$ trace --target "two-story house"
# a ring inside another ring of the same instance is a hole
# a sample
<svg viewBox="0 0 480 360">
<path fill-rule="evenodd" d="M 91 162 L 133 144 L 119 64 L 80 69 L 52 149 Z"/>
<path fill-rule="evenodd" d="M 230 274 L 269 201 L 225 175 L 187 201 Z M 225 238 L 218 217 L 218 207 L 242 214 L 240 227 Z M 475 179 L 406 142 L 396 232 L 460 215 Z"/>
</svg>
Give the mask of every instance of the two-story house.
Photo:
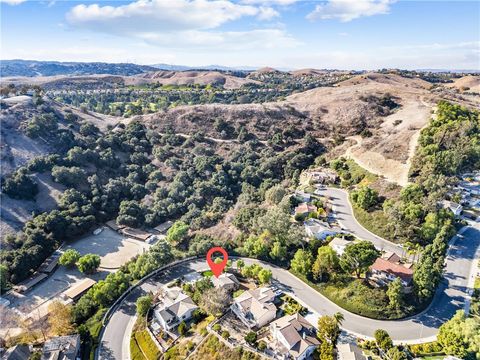
<svg viewBox="0 0 480 360">
<path fill-rule="evenodd" d="M 183 321 L 189 320 L 192 316 L 192 314 L 198 307 L 189 296 L 182 292 L 180 288 L 176 287 L 175 288 L 167 289 L 164 298 L 154 307 L 154 318 L 164 330 L 170 331 L 177 326 Z"/>
<path fill-rule="evenodd" d="M 276 316 L 277 308 L 273 302 L 275 298 L 275 294 L 268 286 L 244 292 L 241 295 L 234 299 L 234 303 L 231 305 L 231 309 L 236 316 L 249 328 L 261 328 L 273 320 Z"/>
<path fill-rule="evenodd" d="M 413 277 L 413 264 L 407 263 L 402 263 L 400 257 L 394 253 L 388 252 L 381 257 L 377 258 L 373 265 L 371 266 L 367 275 L 368 278 L 380 286 L 385 286 L 399 277 L 404 288 L 407 293 L 410 289 Z"/>
<path fill-rule="evenodd" d="M 304 317 L 297 313 L 293 315 L 287 315 L 271 323 L 269 328 L 272 336 L 280 346 L 280 351 L 285 350 L 284 355 L 289 354 L 284 358 L 289 358 L 297 360 L 303 360 L 309 358 L 318 346 L 320 343 L 316 337 L 315 329 Z"/>
</svg>

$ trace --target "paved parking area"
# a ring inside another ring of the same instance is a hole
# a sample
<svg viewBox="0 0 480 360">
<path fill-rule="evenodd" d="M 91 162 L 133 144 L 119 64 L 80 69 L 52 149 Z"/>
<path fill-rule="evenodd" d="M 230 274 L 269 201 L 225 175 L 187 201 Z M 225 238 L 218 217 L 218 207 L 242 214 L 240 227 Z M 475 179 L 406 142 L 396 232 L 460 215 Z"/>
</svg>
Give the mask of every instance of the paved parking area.
<svg viewBox="0 0 480 360">
<path fill-rule="evenodd" d="M 148 250 L 150 245 L 137 240 L 124 238 L 124 236 L 106 227 L 98 235 L 90 234 L 72 243 L 66 245 L 59 251 L 62 252 L 68 249 L 76 249 L 83 255 L 89 253 L 98 254 L 101 258 L 101 263 L 99 271 L 95 274 L 87 276 L 97 281 L 106 277 L 109 273 L 114 271 L 131 258 Z M 48 311 L 48 305 L 54 300 L 60 298 L 60 294 L 86 277 L 76 269 L 68 269 L 59 265 L 53 274 L 25 294 L 12 293 L 5 297 L 11 302 L 9 307 L 24 317 L 30 317 L 37 318 L 46 315 Z"/>
<path fill-rule="evenodd" d="M 92 253 L 97 254 L 101 257 L 101 268 L 112 270 L 118 268 L 133 257 L 146 251 L 147 251 L 150 245 L 138 240 L 128 238 L 114 231 L 105 226 L 100 234 L 96 235 L 92 233 L 64 247 L 63 250 L 74 248 L 82 254 Z"/>
</svg>

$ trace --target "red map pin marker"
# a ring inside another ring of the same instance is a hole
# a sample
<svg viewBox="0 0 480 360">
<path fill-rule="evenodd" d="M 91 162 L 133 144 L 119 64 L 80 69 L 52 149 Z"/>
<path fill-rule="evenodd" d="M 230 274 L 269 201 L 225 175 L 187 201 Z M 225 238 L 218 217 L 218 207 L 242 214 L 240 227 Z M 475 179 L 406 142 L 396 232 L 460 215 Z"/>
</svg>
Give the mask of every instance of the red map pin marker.
<svg viewBox="0 0 480 360">
<path fill-rule="evenodd" d="M 206 258 L 208 264 L 210 268 L 214 275 L 218 278 L 219 276 L 223 271 L 227 263 L 228 259 L 228 255 L 226 251 L 223 248 L 219 247 L 212 247 L 208 252 Z M 212 259 L 212 255 L 216 252 L 220 252 L 223 256 L 223 261 L 220 263 L 215 263 Z"/>
</svg>

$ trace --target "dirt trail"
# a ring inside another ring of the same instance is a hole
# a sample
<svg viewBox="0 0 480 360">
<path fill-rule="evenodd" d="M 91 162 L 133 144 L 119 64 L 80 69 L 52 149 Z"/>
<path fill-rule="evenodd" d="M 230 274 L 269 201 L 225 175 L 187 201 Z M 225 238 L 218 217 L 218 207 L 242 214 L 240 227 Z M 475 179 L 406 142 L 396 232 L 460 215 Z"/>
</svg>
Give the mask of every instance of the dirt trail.
<svg viewBox="0 0 480 360">
<path fill-rule="evenodd" d="M 424 98 L 420 98 L 416 101 L 412 101 L 404 104 L 400 110 L 386 118 L 380 129 L 386 135 L 385 140 L 375 146 L 371 146 L 367 147 L 365 143 L 370 140 L 358 136 L 354 136 L 347 138 L 355 141 L 355 144 L 346 149 L 344 156 L 353 159 L 361 166 L 372 173 L 383 176 L 388 180 L 403 186 L 409 184 L 408 175 L 412 159 L 414 155 L 421 129 L 427 125 L 432 105 L 426 102 Z M 405 152 L 407 156 L 406 162 L 397 159 L 387 158 L 382 152 L 387 146 L 400 141 L 399 139 L 404 139 L 408 144 Z M 400 124 L 394 125 L 400 120 Z"/>
</svg>

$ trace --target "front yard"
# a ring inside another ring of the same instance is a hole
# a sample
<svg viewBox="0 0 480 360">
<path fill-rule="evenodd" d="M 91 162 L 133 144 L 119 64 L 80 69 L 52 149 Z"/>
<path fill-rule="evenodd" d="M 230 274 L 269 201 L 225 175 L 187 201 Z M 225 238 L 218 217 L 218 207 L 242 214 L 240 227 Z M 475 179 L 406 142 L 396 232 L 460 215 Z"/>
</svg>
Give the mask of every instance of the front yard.
<svg viewBox="0 0 480 360">
<path fill-rule="evenodd" d="M 232 349 L 226 345 L 215 335 L 211 334 L 197 349 L 191 357 L 190 360 L 226 360 L 224 359 L 233 360 L 260 360 L 261 358 L 259 355 L 239 347 Z"/>
<path fill-rule="evenodd" d="M 143 318 L 139 318 L 133 329 L 132 334 L 130 341 L 130 356 L 132 360 L 155 360 L 159 359 L 161 355 L 160 351 L 154 341 L 151 337 L 145 325 Z"/>
</svg>

